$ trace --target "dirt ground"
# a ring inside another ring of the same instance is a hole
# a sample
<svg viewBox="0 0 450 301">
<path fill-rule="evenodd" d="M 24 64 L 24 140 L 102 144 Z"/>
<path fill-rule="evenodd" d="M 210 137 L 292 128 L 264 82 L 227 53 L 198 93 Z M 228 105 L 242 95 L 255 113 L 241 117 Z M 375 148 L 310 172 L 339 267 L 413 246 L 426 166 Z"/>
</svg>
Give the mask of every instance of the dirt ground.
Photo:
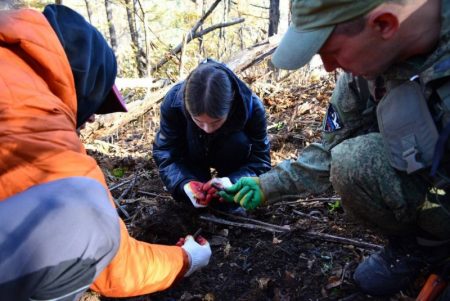
<svg viewBox="0 0 450 301">
<path fill-rule="evenodd" d="M 175 244 L 179 238 L 193 233 L 201 227 L 203 236 L 209 240 L 213 253 L 209 265 L 165 291 L 146 296 L 119 300 L 201 300 L 207 301 L 222 300 L 271 300 L 280 301 L 303 300 L 415 300 L 409 296 L 417 294 L 421 279 L 411 290 L 389 298 L 375 298 L 359 293 L 352 279 L 352 273 L 360 261 L 383 244 L 383 239 L 366 229 L 346 219 L 337 197 L 332 190 L 323 195 L 305 195 L 283 200 L 270 206 L 249 212 L 246 217 L 227 215 L 211 209 L 196 210 L 189 204 L 176 203 L 165 190 L 151 156 L 151 145 L 157 126 L 158 114 L 156 110 L 147 113 L 141 119 L 129 124 L 113 137 L 87 144 L 87 150 L 97 159 L 105 173 L 113 194 L 123 210 L 118 210 L 134 237 L 152 243 Z M 296 157 L 298 152 L 309 143 L 319 140 L 321 123 L 334 83 L 333 78 L 301 86 L 291 85 L 290 89 L 273 89 L 263 94 L 269 120 L 273 164 Z M 83 300 L 118 300 L 98 297 L 92 293 L 84 295 Z"/>
</svg>

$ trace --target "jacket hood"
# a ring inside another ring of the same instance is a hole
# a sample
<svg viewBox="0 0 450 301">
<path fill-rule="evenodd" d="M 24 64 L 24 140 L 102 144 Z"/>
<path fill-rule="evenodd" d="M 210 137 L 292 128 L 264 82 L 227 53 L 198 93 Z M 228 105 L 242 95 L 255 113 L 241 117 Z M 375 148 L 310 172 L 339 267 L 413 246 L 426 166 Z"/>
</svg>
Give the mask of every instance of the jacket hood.
<svg viewBox="0 0 450 301">
<path fill-rule="evenodd" d="M 69 8 L 61 5 L 47 5 L 44 10 L 43 13 L 57 35 L 65 51 L 71 67 L 74 79 L 77 98 L 77 127 L 81 126 L 91 115 L 96 113 L 100 109 L 110 93 L 114 83 L 117 71 L 116 59 L 112 50 L 108 45 L 101 33 L 84 19 L 81 15 Z"/>
<path fill-rule="evenodd" d="M 209 58 L 200 63 L 203 64 L 213 64 L 217 67 L 225 71 L 229 77 L 236 93 L 230 113 L 223 127 L 226 128 L 243 128 L 244 126 L 251 117 L 253 109 L 253 101 L 252 97 L 253 93 L 249 87 L 240 79 L 236 76 L 237 75 L 224 64 Z M 181 108 L 186 116 L 187 120 L 191 121 L 189 114 L 185 111 L 184 102 L 184 91 L 185 81 L 180 83 L 180 87 L 172 105 L 174 107 L 181 107 Z"/>
</svg>

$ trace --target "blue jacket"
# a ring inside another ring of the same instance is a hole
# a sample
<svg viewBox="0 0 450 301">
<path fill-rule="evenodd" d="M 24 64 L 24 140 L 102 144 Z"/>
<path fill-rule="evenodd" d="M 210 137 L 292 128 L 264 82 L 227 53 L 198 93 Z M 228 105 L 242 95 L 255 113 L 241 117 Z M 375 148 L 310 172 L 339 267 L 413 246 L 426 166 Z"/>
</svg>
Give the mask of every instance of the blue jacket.
<svg viewBox="0 0 450 301">
<path fill-rule="evenodd" d="M 184 184 L 193 180 L 205 182 L 211 179 L 211 168 L 215 169 L 219 177 L 229 177 L 232 183 L 244 176 L 256 176 L 270 170 L 270 147 L 267 135 L 267 127 L 264 107 L 260 99 L 229 69 L 224 65 L 208 59 L 207 64 L 216 64 L 226 71 L 232 82 L 236 92 L 230 114 L 222 127 L 212 134 L 207 134 L 194 124 L 190 116 L 184 109 L 183 92 L 184 81 L 177 84 L 166 95 L 161 107 L 160 129 L 157 133 L 153 147 L 153 157 L 159 169 L 160 177 L 175 199 L 181 199 L 185 196 L 183 189 Z"/>
</svg>

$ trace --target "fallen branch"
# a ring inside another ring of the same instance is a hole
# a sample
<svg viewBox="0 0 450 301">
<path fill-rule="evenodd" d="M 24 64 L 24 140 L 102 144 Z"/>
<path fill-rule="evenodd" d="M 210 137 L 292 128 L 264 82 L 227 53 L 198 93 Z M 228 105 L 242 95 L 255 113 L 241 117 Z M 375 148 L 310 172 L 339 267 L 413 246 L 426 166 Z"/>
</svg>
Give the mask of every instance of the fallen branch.
<svg viewBox="0 0 450 301">
<path fill-rule="evenodd" d="M 373 249 L 377 250 L 382 248 L 382 246 L 375 244 L 370 243 L 348 238 L 333 235 L 317 232 L 312 231 L 309 231 L 301 233 L 301 235 L 309 238 L 318 239 L 331 242 L 349 245 L 354 245 L 354 246 L 366 249 Z"/>
<path fill-rule="evenodd" d="M 134 106 L 129 108 L 129 112 L 123 113 L 118 113 L 107 115 L 97 118 L 95 122 L 91 124 L 87 124 L 85 129 L 81 131 L 83 139 L 89 141 L 98 137 L 106 137 L 114 133 L 124 125 L 137 119 L 160 103 L 167 93 L 175 84 L 173 84 L 149 94 L 147 98 L 140 103 Z"/>
<path fill-rule="evenodd" d="M 138 177 L 140 176 L 136 174 L 133 178 L 130 184 L 122 193 L 119 197 L 118 200 L 120 201 L 124 199 L 125 197 L 129 192 L 134 187 Z"/>
<path fill-rule="evenodd" d="M 138 190 L 138 193 L 149 196 L 158 197 L 165 198 L 169 198 L 170 200 L 171 196 L 167 196 L 159 194 L 148 192 L 146 191 Z"/>
<path fill-rule="evenodd" d="M 290 227 L 274 225 L 251 219 L 235 216 L 232 218 L 243 220 L 247 220 L 253 223 L 245 223 L 235 222 L 227 220 L 210 215 L 199 215 L 200 219 L 220 224 L 244 228 L 252 230 L 258 230 L 270 232 L 275 233 L 282 233 L 291 232 Z M 324 241 L 349 245 L 354 245 L 354 246 L 366 249 L 373 249 L 377 250 L 382 248 L 380 245 L 364 242 L 348 238 L 318 232 L 310 231 L 303 232 L 299 232 L 300 235 L 307 238 L 323 240 Z"/>
<path fill-rule="evenodd" d="M 119 188 L 124 185 L 130 182 L 131 181 L 133 180 L 131 179 L 127 179 L 123 181 L 115 184 L 116 185 L 112 185 L 109 189 L 111 191 L 115 190 L 115 189 Z"/>
<path fill-rule="evenodd" d="M 137 179 L 139 176 L 136 174 L 133 179 L 132 179 L 130 184 L 122 193 L 119 197 L 118 199 L 114 199 L 114 201 L 118 209 L 125 215 L 126 219 L 130 219 L 130 215 L 129 214 L 123 207 L 120 203 L 129 192 L 133 188 L 135 184 Z"/>
<path fill-rule="evenodd" d="M 244 217 L 227 213 L 216 210 L 214 210 L 216 213 L 229 217 L 233 219 L 238 220 L 249 222 L 253 224 L 258 224 L 264 226 L 266 226 L 277 229 L 282 231 L 291 230 L 289 225 L 280 226 L 272 224 L 257 220 Z"/>
<path fill-rule="evenodd" d="M 269 56 L 274 52 L 278 45 L 280 41 L 281 35 L 276 35 L 250 48 L 239 53 L 229 60 L 226 64 L 236 73 L 240 73 L 244 71 L 254 65 L 259 63 Z"/>
<path fill-rule="evenodd" d="M 253 224 L 234 222 L 212 216 L 200 215 L 200 219 L 212 222 L 233 226 L 240 227 L 253 230 L 259 230 L 279 233 L 288 232 L 291 230 L 289 229 L 283 228 L 285 229 L 279 229 L 283 227 L 274 225 L 268 226 Z"/>
<path fill-rule="evenodd" d="M 314 201 L 327 203 L 332 202 L 339 201 L 342 199 L 339 197 L 319 198 L 313 198 L 307 199 L 309 198 L 303 198 L 306 196 L 302 195 L 285 195 L 285 196 L 278 198 L 280 199 L 291 198 L 302 198 L 295 201 L 275 202 L 270 205 L 274 206 L 278 206 L 293 205 L 301 203 L 314 202 Z"/>
<path fill-rule="evenodd" d="M 327 222 L 327 220 L 322 219 L 311 214 L 307 214 L 297 210 L 292 210 L 293 213 L 294 211 L 294 213 L 303 217 L 304 217 L 320 222 Z"/>
</svg>

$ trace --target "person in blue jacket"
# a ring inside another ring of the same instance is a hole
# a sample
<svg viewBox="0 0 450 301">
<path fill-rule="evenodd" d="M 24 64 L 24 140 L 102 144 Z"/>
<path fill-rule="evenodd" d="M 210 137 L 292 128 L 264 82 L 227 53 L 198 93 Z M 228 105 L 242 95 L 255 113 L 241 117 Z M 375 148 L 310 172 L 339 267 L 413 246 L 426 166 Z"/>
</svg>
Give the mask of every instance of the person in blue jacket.
<svg viewBox="0 0 450 301">
<path fill-rule="evenodd" d="M 234 183 L 240 178 L 246 176 L 256 176 L 270 170 L 270 147 L 267 135 L 267 127 L 264 107 L 260 99 L 228 68 L 223 64 L 208 58 L 189 74 L 186 80 L 175 85 L 167 94 L 161 106 L 160 128 L 156 136 L 153 148 L 153 157 L 159 169 L 161 179 L 176 200 L 191 199 L 194 205 L 206 206 L 213 200 L 218 200 L 215 185 L 211 185 L 217 178 Z"/>
</svg>

